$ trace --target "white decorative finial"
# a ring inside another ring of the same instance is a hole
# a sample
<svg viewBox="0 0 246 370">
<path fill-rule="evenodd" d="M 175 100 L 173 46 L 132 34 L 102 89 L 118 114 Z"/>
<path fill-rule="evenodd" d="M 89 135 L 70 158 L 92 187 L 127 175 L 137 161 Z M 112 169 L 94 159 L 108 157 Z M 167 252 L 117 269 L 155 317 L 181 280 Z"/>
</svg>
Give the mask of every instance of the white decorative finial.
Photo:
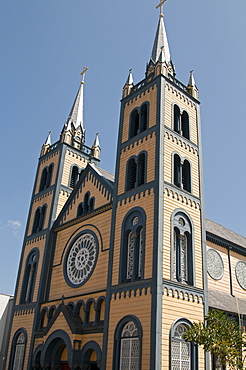
<svg viewBox="0 0 246 370">
<path fill-rule="evenodd" d="M 164 3 L 166 3 L 164 2 L 168 0 L 160 0 L 160 2 L 156 7 L 156 9 L 160 8 L 160 18 L 163 17 L 163 11 L 162 13 Z"/>
<path fill-rule="evenodd" d="M 81 84 L 84 84 L 84 81 L 85 73 L 88 69 L 88 67 L 84 67 L 84 68 L 80 75 L 82 76 Z"/>
</svg>

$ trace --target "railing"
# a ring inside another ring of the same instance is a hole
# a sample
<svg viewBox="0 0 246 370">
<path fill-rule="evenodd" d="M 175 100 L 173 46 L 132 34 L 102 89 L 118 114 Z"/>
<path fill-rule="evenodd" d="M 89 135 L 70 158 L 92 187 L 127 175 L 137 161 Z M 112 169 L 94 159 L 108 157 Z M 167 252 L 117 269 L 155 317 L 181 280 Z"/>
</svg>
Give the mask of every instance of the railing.
<svg viewBox="0 0 246 370">
<path fill-rule="evenodd" d="M 170 80 L 176 85 L 186 92 L 188 92 L 187 90 L 187 86 L 182 83 L 178 80 L 172 75 L 169 73 L 168 76 L 169 80 Z"/>
</svg>

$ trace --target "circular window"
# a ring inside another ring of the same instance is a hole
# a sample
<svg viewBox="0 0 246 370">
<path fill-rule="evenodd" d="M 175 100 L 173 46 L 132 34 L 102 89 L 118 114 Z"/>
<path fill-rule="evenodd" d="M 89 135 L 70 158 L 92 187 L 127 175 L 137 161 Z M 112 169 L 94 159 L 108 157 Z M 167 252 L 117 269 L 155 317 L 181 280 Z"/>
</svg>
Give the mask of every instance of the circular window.
<svg viewBox="0 0 246 370">
<path fill-rule="evenodd" d="M 71 245 L 68 252 L 65 260 L 64 271 L 68 284 L 74 287 L 80 286 L 86 282 L 92 273 L 95 267 L 96 262 L 98 253 L 98 244 L 95 235 L 91 233 L 84 233 L 77 238 Z"/>
<path fill-rule="evenodd" d="M 217 280 L 221 279 L 223 276 L 224 270 L 224 266 L 223 261 L 220 254 L 214 249 L 209 249 L 207 252 L 207 270 L 212 279 Z"/>
<path fill-rule="evenodd" d="M 242 261 L 238 261 L 235 268 L 236 277 L 239 284 L 245 291 L 246 289 L 246 262 Z"/>
</svg>

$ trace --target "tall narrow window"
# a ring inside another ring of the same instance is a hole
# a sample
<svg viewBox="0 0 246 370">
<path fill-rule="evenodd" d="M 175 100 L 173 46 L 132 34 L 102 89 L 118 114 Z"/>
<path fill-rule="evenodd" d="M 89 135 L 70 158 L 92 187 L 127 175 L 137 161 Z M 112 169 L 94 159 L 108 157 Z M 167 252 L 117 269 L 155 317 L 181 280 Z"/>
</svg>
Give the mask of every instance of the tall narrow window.
<svg viewBox="0 0 246 370">
<path fill-rule="evenodd" d="M 183 189 L 189 192 L 191 192 L 191 177 L 190 164 L 188 160 L 184 160 L 182 167 L 182 181 Z"/>
<path fill-rule="evenodd" d="M 126 190 L 129 190 L 142 185 L 147 182 L 146 181 L 146 154 L 142 152 L 143 153 L 140 153 L 138 157 L 133 157 L 129 160 L 127 164 L 126 179 Z"/>
<path fill-rule="evenodd" d="M 140 108 L 136 108 L 131 112 L 130 119 L 129 135 L 129 139 L 135 136 L 144 131 L 148 128 L 148 103 L 144 103 Z"/>
<path fill-rule="evenodd" d="M 34 220 L 33 224 L 32 233 L 35 233 L 41 231 L 43 229 L 45 217 L 46 209 L 46 205 L 42 205 L 44 206 L 38 208 L 35 213 Z"/>
<path fill-rule="evenodd" d="M 138 185 L 141 185 L 145 183 L 145 154 L 142 153 L 138 158 Z"/>
<path fill-rule="evenodd" d="M 24 276 L 22 289 L 20 303 L 25 303 L 32 302 L 36 276 L 38 259 L 38 251 L 34 249 L 29 255 L 27 259 L 26 264 Z"/>
<path fill-rule="evenodd" d="M 174 154 L 174 158 L 173 173 L 173 177 L 174 185 L 178 186 L 179 188 L 181 185 L 181 166 L 180 157 L 176 154 Z"/>
<path fill-rule="evenodd" d="M 70 187 L 73 188 L 74 188 L 78 180 L 79 176 L 79 170 L 77 166 L 73 166 L 71 174 L 70 183 Z"/>
<path fill-rule="evenodd" d="M 131 158 L 128 164 L 127 182 L 128 183 L 127 190 L 133 189 L 136 185 L 137 173 L 137 166 L 136 162 L 134 158 Z"/>
<path fill-rule="evenodd" d="M 143 278 L 144 274 L 144 233 L 145 219 L 145 215 L 140 209 L 130 213 L 125 219 L 122 226 L 122 241 L 121 254 L 120 281 L 122 283 L 129 282 L 138 280 Z"/>
<path fill-rule="evenodd" d="M 53 170 L 53 163 L 48 166 L 50 167 L 46 167 L 43 169 L 41 178 L 39 191 L 41 191 L 49 187 L 51 183 L 52 174 Z"/>
<path fill-rule="evenodd" d="M 174 154 L 173 159 L 173 184 L 189 192 L 191 192 L 191 174 L 190 165 L 189 161 L 185 159 L 182 163 L 181 160 L 178 154 Z"/>
<path fill-rule="evenodd" d="M 181 212 L 177 212 L 173 220 L 173 242 L 172 263 L 173 279 L 177 280 L 178 282 L 193 285 L 193 259 L 192 236 L 192 231 L 191 224 L 187 216 Z"/>
<path fill-rule="evenodd" d="M 139 132 L 139 116 L 138 109 L 136 109 L 131 113 L 130 122 L 130 131 L 129 136 L 130 138 L 136 136 Z"/>
<path fill-rule="evenodd" d="M 178 133 L 180 133 L 180 110 L 179 108 L 175 103 L 174 108 L 174 131 Z"/>
<path fill-rule="evenodd" d="M 143 104 L 141 107 L 140 114 L 140 132 L 142 132 L 146 130 L 147 129 L 148 115 L 148 106 L 147 104 Z"/>
<path fill-rule="evenodd" d="M 184 319 L 179 319 L 173 326 L 171 330 L 171 339 L 170 356 L 171 370 L 198 370 L 198 353 L 197 346 L 192 342 L 186 342 L 184 337 L 184 333 L 191 324 L 188 320 Z"/>
<path fill-rule="evenodd" d="M 189 117 L 187 112 L 185 111 L 183 111 L 181 118 L 181 132 L 184 137 L 188 139 L 189 139 Z"/>
<path fill-rule="evenodd" d="M 186 342 L 184 338 L 184 333 L 187 327 L 183 324 L 179 324 L 175 329 L 171 344 L 171 360 L 172 364 L 171 369 L 174 370 L 190 370 L 191 368 L 191 344 L 190 342 Z"/>
<path fill-rule="evenodd" d="M 140 359 L 140 341 L 138 335 L 138 330 L 136 326 L 133 321 L 127 323 L 124 327 L 122 331 L 121 339 L 120 360 L 120 370 L 137 370 L 139 369 Z"/>
<path fill-rule="evenodd" d="M 95 204 L 95 197 L 90 197 L 90 192 L 86 192 L 86 194 L 84 196 L 84 202 L 81 202 L 78 207 L 77 213 L 77 217 L 79 217 L 85 214 L 94 210 Z"/>
<path fill-rule="evenodd" d="M 45 189 L 47 179 L 48 171 L 47 167 L 45 167 L 42 172 L 42 174 L 41 178 L 39 191 L 41 191 Z"/>
<path fill-rule="evenodd" d="M 190 139 L 189 120 L 189 116 L 187 112 L 184 110 L 181 114 L 180 108 L 175 103 L 173 111 L 173 127 L 174 131 L 178 133 L 184 137 L 189 140 Z"/>
<path fill-rule="evenodd" d="M 9 369 L 14 370 L 23 370 L 24 360 L 26 345 L 26 334 L 24 331 L 24 329 L 20 329 L 15 335 L 13 339 L 12 349 L 10 361 Z"/>
</svg>

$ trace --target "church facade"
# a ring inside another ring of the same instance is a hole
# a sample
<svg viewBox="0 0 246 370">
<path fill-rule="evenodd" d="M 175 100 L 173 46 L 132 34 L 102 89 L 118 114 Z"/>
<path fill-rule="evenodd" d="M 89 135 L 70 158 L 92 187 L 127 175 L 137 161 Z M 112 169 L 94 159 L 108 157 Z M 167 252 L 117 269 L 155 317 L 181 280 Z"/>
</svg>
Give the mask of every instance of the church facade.
<svg viewBox="0 0 246 370">
<path fill-rule="evenodd" d="M 69 116 L 58 141 L 52 144 L 49 134 L 41 150 L 26 228 L 17 281 L 6 368 L 10 370 L 41 369 L 94 369 L 113 370 L 208 369 L 211 362 L 200 347 L 184 341 L 184 330 L 194 321 L 203 319 L 209 307 L 235 312 L 234 293 L 239 295 L 243 312 L 245 252 L 244 238 L 226 234 L 225 230 L 217 224 L 207 221 L 207 229 L 210 269 L 207 274 L 206 223 L 203 212 L 203 190 L 199 93 L 192 72 L 187 86 L 177 80 L 171 58 L 162 13 L 161 11 L 150 61 L 143 80 L 135 84 L 130 70 L 122 95 L 117 149 L 115 176 L 100 168 L 100 142 L 97 134 L 92 148 L 86 145 L 83 117 L 83 101 L 84 69 L 81 83 Z M 226 306 L 217 296 L 216 291 L 232 299 Z M 240 261 L 238 274 L 233 277 L 232 270 Z M 229 276 L 223 271 L 231 271 Z"/>
</svg>

